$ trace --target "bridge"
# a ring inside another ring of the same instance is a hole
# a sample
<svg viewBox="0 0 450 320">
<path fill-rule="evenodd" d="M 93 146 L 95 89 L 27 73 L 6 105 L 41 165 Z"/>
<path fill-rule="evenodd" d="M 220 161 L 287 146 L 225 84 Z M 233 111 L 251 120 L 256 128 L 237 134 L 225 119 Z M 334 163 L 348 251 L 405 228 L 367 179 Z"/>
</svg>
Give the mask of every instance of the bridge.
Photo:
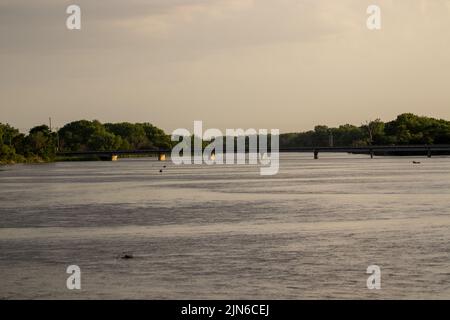
<svg viewBox="0 0 450 320">
<path fill-rule="evenodd" d="M 368 154 L 372 159 L 376 154 L 383 155 L 393 154 L 398 155 L 422 154 L 430 157 L 434 154 L 439 154 L 448 153 L 450 156 L 450 145 L 395 145 L 393 146 L 372 146 L 350 147 L 313 147 L 291 148 L 280 148 L 280 153 L 296 152 L 307 153 L 314 153 L 314 159 L 318 159 L 319 152 L 330 153 L 340 153 L 363 154 Z"/>
<path fill-rule="evenodd" d="M 422 155 L 430 157 L 434 154 L 446 154 L 450 155 L 450 145 L 397 145 L 393 146 L 372 146 L 350 147 L 310 147 L 280 148 L 279 153 L 312 153 L 315 159 L 319 159 L 319 153 L 339 153 L 362 154 L 368 154 L 372 158 L 376 155 L 387 155 L 391 154 L 400 155 Z M 56 156 L 73 157 L 81 157 L 96 156 L 110 160 L 117 160 L 120 155 L 156 155 L 160 161 L 165 160 L 166 156 L 171 153 L 171 149 L 146 149 L 142 150 L 124 150 L 102 151 L 96 151 L 58 152 Z M 245 150 L 248 152 L 256 152 L 259 150 Z"/>
<path fill-rule="evenodd" d="M 96 156 L 102 158 L 108 159 L 113 161 L 118 160 L 118 156 L 123 155 L 156 155 L 160 161 L 165 161 L 166 155 L 171 153 L 171 149 L 143 149 L 141 150 L 121 150 L 99 151 L 76 151 L 74 152 L 70 151 L 64 152 L 57 152 L 56 156 L 69 157 L 83 157 Z"/>
</svg>

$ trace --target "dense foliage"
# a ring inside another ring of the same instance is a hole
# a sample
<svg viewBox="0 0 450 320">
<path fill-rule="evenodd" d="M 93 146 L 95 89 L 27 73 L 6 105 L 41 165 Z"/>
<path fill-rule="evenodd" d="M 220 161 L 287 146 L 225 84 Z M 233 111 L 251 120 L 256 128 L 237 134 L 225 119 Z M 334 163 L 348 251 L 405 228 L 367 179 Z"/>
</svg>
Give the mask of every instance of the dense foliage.
<svg viewBox="0 0 450 320">
<path fill-rule="evenodd" d="M 127 150 L 161 148 L 171 148 L 171 143 L 170 136 L 167 136 L 164 131 L 148 123 L 141 123 L 133 124 L 129 123 L 103 124 L 95 120 L 93 121 L 81 120 L 69 123 L 56 132 L 51 132 L 48 126 L 44 125 L 35 127 L 31 129 L 28 135 L 24 135 L 9 125 L 0 124 L 0 161 L 3 163 L 47 161 L 54 160 L 57 151 L 122 150 Z"/>
<path fill-rule="evenodd" d="M 5 162 L 48 161 L 52 160 L 56 154 L 57 134 L 50 131 L 49 126 L 43 125 L 32 128 L 27 136 L 21 133 L 16 129 L 0 123 L 0 162 Z"/>
<path fill-rule="evenodd" d="M 170 137 L 162 130 L 148 123 L 109 123 L 103 124 L 98 121 L 79 120 L 69 123 L 56 132 L 52 132 L 47 125 L 43 125 L 32 128 L 27 136 L 7 124 L 0 124 L 0 163 L 48 161 L 54 160 L 57 151 L 81 151 L 128 150 L 162 148 L 166 149 L 171 148 L 172 144 Z M 384 123 L 378 119 L 360 126 L 346 124 L 335 128 L 330 128 L 326 126 L 316 126 L 314 130 L 298 133 L 280 134 L 280 148 L 299 147 L 324 146 L 401 145 L 416 144 L 450 144 L 450 121 L 418 116 L 408 113 L 398 116 L 395 120 Z"/>
<path fill-rule="evenodd" d="M 413 114 L 407 113 L 398 116 L 395 120 L 385 123 L 377 119 L 361 126 L 357 126 L 346 124 L 333 129 L 326 126 L 316 126 L 314 130 L 299 133 L 280 134 L 280 146 L 285 148 L 294 147 L 329 146 L 354 146 L 377 145 L 401 145 L 424 144 L 450 144 L 450 121 L 442 120 L 426 117 L 417 116 Z"/>
</svg>

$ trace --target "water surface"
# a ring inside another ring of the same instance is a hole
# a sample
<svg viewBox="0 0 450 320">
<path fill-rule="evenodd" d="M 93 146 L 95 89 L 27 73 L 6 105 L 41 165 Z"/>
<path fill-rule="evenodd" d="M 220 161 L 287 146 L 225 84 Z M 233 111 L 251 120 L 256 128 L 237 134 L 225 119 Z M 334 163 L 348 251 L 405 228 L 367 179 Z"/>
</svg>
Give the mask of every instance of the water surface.
<svg viewBox="0 0 450 320">
<path fill-rule="evenodd" d="M 0 171 L 0 298 L 51 298 L 241 299 L 378 298 L 450 298 L 450 158 L 369 157 L 327 154 L 314 161 L 311 155 L 282 155 L 279 174 L 275 176 L 260 176 L 258 167 L 248 165 L 236 166 L 178 166 L 149 159 L 122 159 L 117 162 L 81 162 L 7 166 Z M 80 266 L 82 274 L 82 291 L 71 291 L 66 288 L 66 267 L 72 264 Z M 366 288 L 366 268 L 374 263 L 382 269 L 382 289 L 374 291 Z M 134 259 L 124 260 L 117 258 L 123 252 L 132 252 Z M 420 165 L 411 164 L 413 159 L 421 161 Z M 160 173 L 163 164 L 168 166 Z"/>
</svg>

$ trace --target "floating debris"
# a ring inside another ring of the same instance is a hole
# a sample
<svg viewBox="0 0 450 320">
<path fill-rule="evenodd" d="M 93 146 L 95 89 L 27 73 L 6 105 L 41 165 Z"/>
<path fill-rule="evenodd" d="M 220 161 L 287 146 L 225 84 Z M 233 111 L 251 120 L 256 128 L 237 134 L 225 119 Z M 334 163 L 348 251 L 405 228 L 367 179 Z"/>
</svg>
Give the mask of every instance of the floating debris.
<svg viewBox="0 0 450 320">
<path fill-rule="evenodd" d="M 120 255 L 120 259 L 126 259 L 124 260 L 128 259 L 132 259 L 134 258 L 133 254 L 129 253 L 123 253 Z"/>
</svg>

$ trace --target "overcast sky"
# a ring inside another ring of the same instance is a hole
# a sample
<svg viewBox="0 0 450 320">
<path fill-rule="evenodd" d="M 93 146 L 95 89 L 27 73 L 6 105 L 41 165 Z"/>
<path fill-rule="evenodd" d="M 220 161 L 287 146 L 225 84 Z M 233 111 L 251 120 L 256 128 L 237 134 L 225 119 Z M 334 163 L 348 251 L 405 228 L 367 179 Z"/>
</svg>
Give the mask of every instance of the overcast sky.
<svg viewBox="0 0 450 320">
<path fill-rule="evenodd" d="M 51 116 L 55 127 L 80 119 L 97 119 L 103 122 L 150 122 L 170 132 L 176 128 L 192 128 L 194 120 L 203 120 L 206 128 L 277 128 L 284 132 L 307 130 L 317 124 L 334 125 L 345 123 L 360 124 L 366 120 L 378 118 L 388 121 L 403 111 L 450 119 L 450 0 L 444 0 L 135 0 L 73 1 L 51 0 L 0 0 L 0 122 L 8 123 L 24 131 L 35 125 L 47 122 Z M 66 6 L 77 3 L 82 9 L 82 28 L 79 32 L 66 30 Z M 382 30 L 372 32 L 366 28 L 366 9 L 369 4 L 378 4 L 382 10 Z"/>
</svg>

